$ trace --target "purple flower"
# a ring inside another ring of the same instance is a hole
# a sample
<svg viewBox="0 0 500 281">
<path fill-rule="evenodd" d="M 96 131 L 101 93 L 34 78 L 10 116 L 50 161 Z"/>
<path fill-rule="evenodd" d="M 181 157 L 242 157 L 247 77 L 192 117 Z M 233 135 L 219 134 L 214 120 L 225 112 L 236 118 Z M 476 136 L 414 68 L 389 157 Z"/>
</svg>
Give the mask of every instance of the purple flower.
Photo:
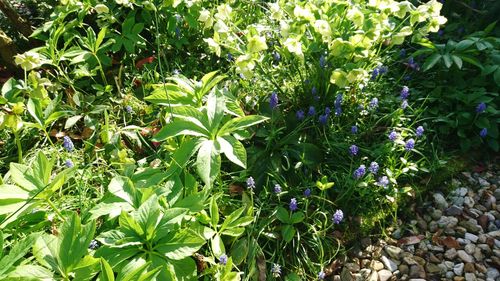
<svg viewBox="0 0 500 281">
<path fill-rule="evenodd" d="M 343 219 L 344 215 L 342 211 L 343 210 L 336 210 L 336 211 L 333 216 L 333 220 L 334 224 L 340 224 L 340 223 Z"/>
<path fill-rule="evenodd" d="M 487 136 L 488 132 L 487 128 L 483 128 L 480 132 L 479 135 L 480 133 L 481 138 L 485 138 Z"/>
<path fill-rule="evenodd" d="M 478 113 L 481 113 L 485 111 L 487 107 L 487 105 L 483 102 L 482 102 L 478 104 L 476 108 L 476 112 Z"/>
<path fill-rule="evenodd" d="M 74 149 L 74 145 L 72 141 L 69 136 L 64 136 L 63 139 L 63 147 L 69 152 L 70 152 Z"/>
<path fill-rule="evenodd" d="M 234 59 L 233 55 L 230 53 L 227 54 L 227 58 L 229 61 L 233 61 Z"/>
<path fill-rule="evenodd" d="M 322 54 L 319 59 L 319 64 L 321 68 L 325 68 L 327 63 L 326 56 L 323 54 Z"/>
<path fill-rule="evenodd" d="M 337 107 L 336 109 L 335 107 L 335 116 L 340 116 L 342 114 L 342 110 L 341 107 Z"/>
<path fill-rule="evenodd" d="M 371 79 L 371 80 L 375 80 L 378 76 L 379 74 L 379 70 L 377 66 L 372 72 Z"/>
<path fill-rule="evenodd" d="M 308 111 L 308 115 L 311 116 L 315 115 L 316 113 L 314 106 L 310 106 Z"/>
<path fill-rule="evenodd" d="M 405 144 L 405 150 L 409 151 L 413 149 L 415 144 L 415 142 L 413 138 L 410 138 Z"/>
<path fill-rule="evenodd" d="M 424 128 L 422 126 L 418 126 L 416 130 L 416 135 L 417 137 L 421 137 L 422 136 L 424 132 Z"/>
<path fill-rule="evenodd" d="M 67 168 L 71 168 L 74 167 L 74 163 L 72 162 L 73 161 L 69 159 L 65 161 L 65 165 Z"/>
<path fill-rule="evenodd" d="M 329 116 L 331 113 L 331 109 L 328 107 L 326 107 L 325 110 L 325 115 Z"/>
<path fill-rule="evenodd" d="M 440 29 L 439 29 L 437 33 L 438 36 L 441 37 L 444 35 L 444 30 Z"/>
<path fill-rule="evenodd" d="M 409 94 L 409 88 L 407 86 L 403 86 L 403 87 L 400 93 L 400 98 L 404 100 L 408 98 Z"/>
<path fill-rule="evenodd" d="M 274 192 L 277 193 L 281 193 L 282 191 L 282 189 L 280 185 L 278 184 L 277 183 L 274 187 Z"/>
<path fill-rule="evenodd" d="M 376 97 L 372 99 L 369 104 L 369 108 L 373 109 L 377 107 L 378 105 L 378 97 L 377 99 Z"/>
<path fill-rule="evenodd" d="M 90 250 L 94 250 L 98 248 L 99 246 L 99 244 L 97 240 L 91 240 L 91 241 L 88 247 Z"/>
<path fill-rule="evenodd" d="M 219 258 L 219 263 L 223 265 L 227 265 L 226 264 L 228 260 L 228 256 L 226 254 L 222 254 Z"/>
<path fill-rule="evenodd" d="M 388 71 L 388 67 L 386 66 L 379 66 L 379 72 L 381 75 L 387 73 Z"/>
<path fill-rule="evenodd" d="M 296 198 L 292 198 L 290 201 L 289 206 L 289 208 L 292 212 L 297 210 L 298 208 L 298 206 Z"/>
<path fill-rule="evenodd" d="M 275 109 L 278 105 L 278 96 L 276 92 L 272 92 L 270 99 L 270 105 L 271 109 Z"/>
<path fill-rule="evenodd" d="M 319 116 L 319 123 L 322 125 L 326 125 L 328 120 L 328 116 L 327 114 L 323 114 Z"/>
<path fill-rule="evenodd" d="M 365 175 L 366 171 L 366 169 L 365 165 L 360 165 L 355 171 L 353 175 L 354 178 L 357 179 L 358 179 Z"/>
<path fill-rule="evenodd" d="M 280 62 L 281 58 L 281 55 L 276 51 L 274 51 L 273 54 L 273 58 L 275 62 Z"/>
<path fill-rule="evenodd" d="M 349 151 L 350 149 L 350 154 L 355 156 L 356 155 L 358 154 L 359 150 L 359 148 L 355 145 L 354 144 L 350 146 Z"/>
<path fill-rule="evenodd" d="M 325 272 L 321 271 L 318 273 L 318 279 L 320 280 L 324 280 L 326 276 Z"/>
<path fill-rule="evenodd" d="M 296 116 L 298 120 L 303 120 L 305 118 L 305 114 L 303 110 L 299 110 L 296 112 Z"/>
<path fill-rule="evenodd" d="M 408 106 L 408 101 L 407 100 L 403 100 L 401 104 L 401 108 L 404 109 L 406 109 Z"/>
<path fill-rule="evenodd" d="M 387 176 L 383 176 L 379 178 L 377 185 L 381 186 L 385 188 L 388 186 L 389 182 L 388 178 Z"/>
<path fill-rule="evenodd" d="M 357 134 L 358 132 L 358 127 L 354 125 L 354 126 L 351 127 L 351 133 L 353 134 Z"/>
<path fill-rule="evenodd" d="M 369 169 L 369 171 L 373 174 L 377 174 L 377 173 L 379 169 L 379 164 L 376 162 L 371 162 Z"/>
<path fill-rule="evenodd" d="M 343 95 L 342 94 L 338 94 L 336 97 L 335 104 L 334 102 L 335 106 L 336 107 L 340 107 L 343 99 Z"/>
<path fill-rule="evenodd" d="M 314 85 L 311 90 L 312 95 L 314 95 L 314 97 L 317 93 L 317 89 Z"/>
<path fill-rule="evenodd" d="M 247 188 L 250 189 L 254 189 L 255 187 L 255 182 L 253 178 L 254 177 L 250 177 L 246 180 Z"/>
<path fill-rule="evenodd" d="M 406 51 L 404 48 L 400 50 L 399 55 L 401 57 L 405 57 L 406 55 Z"/>
<path fill-rule="evenodd" d="M 395 141 L 397 139 L 398 135 L 395 131 L 391 131 L 389 135 L 388 134 L 388 138 L 392 141 Z"/>
<path fill-rule="evenodd" d="M 128 106 L 125 106 L 125 111 L 130 114 L 133 113 L 133 110 L 131 106 L 130 105 L 126 105 Z"/>
<path fill-rule="evenodd" d="M 311 189 L 307 188 L 304 192 L 304 196 L 307 197 L 309 197 L 311 194 Z"/>
</svg>

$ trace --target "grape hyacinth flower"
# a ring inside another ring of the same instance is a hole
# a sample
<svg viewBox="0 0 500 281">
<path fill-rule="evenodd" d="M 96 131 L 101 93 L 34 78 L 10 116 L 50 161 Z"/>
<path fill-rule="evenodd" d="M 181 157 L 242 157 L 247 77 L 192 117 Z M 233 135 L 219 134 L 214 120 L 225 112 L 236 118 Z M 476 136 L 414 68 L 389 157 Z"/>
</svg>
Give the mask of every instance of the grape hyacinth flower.
<svg viewBox="0 0 500 281">
<path fill-rule="evenodd" d="M 402 109 L 406 109 L 408 106 L 408 101 L 407 100 L 403 100 L 401 106 Z"/>
<path fill-rule="evenodd" d="M 371 79 L 371 80 L 375 80 L 378 76 L 379 74 L 379 70 L 377 66 L 372 72 Z"/>
<path fill-rule="evenodd" d="M 324 280 L 326 276 L 325 272 L 321 271 L 318 273 L 318 279 L 320 280 Z"/>
<path fill-rule="evenodd" d="M 377 99 L 376 97 L 372 99 L 369 104 L 369 108 L 372 109 L 376 108 L 378 105 L 378 97 Z"/>
<path fill-rule="evenodd" d="M 303 110 L 298 110 L 296 113 L 296 115 L 297 119 L 301 121 L 302 120 L 305 118 L 305 114 Z"/>
<path fill-rule="evenodd" d="M 415 144 L 415 142 L 413 138 L 409 139 L 405 144 L 405 150 L 409 151 L 413 149 Z"/>
<path fill-rule="evenodd" d="M 126 105 L 128 106 L 125 106 L 125 110 L 128 114 L 132 114 L 133 112 L 133 110 L 131 106 L 130 105 Z"/>
<path fill-rule="evenodd" d="M 395 141 L 397 139 L 398 135 L 395 131 L 391 131 L 389 135 L 388 134 L 388 138 L 392 141 Z"/>
<path fill-rule="evenodd" d="M 281 58 L 281 55 L 276 51 L 274 51 L 273 54 L 273 58 L 276 63 L 280 62 Z"/>
<path fill-rule="evenodd" d="M 74 149 L 74 145 L 70 138 L 71 137 L 65 136 L 64 135 L 63 142 L 63 147 L 69 152 L 70 152 Z"/>
<path fill-rule="evenodd" d="M 67 168 L 71 168 L 74 167 L 74 162 L 73 164 L 72 160 L 68 159 L 65 161 L 65 165 Z"/>
<path fill-rule="evenodd" d="M 476 108 L 476 112 L 479 113 L 481 113 L 485 111 L 487 106 L 486 105 L 484 102 L 482 102 L 478 104 Z"/>
<path fill-rule="evenodd" d="M 292 212 L 297 210 L 298 208 L 298 206 L 296 198 L 292 198 L 290 201 L 289 206 L 289 208 Z"/>
<path fill-rule="evenodd" d="M 418 126 L 416 130 L 416 135 L 417 137 L 421 137 L 422 136 L 424 132 L 424 128 L 422 126 Z"/>
<path fill-rule="evenodd" d="M 326 125 L 328 120 L 328 116 L 327 114 L 323 114 L 319 116 L 318 120 L 321 125 Z"/>
<path fill-rule="evenodd" d="M 379 66 L 379 71 L 380 75 L 384 74 L 388 72 L 388 67 L 386 66 Z"/>
<path fill-rule="evenodd" d="M 323 54 L 322 54 L 319 59 L 319 65 L 321 68 L 325 68 L 327 63 L 326 58 L 327 57 Z"/>
<path fill-rule="evenodd" d="M 270 105 L 271 109 L 275 110 L 274 109 L 278 106 L 278 97 L 277 93 L 273 91 L 270 98 Z"/>
<path fill-rule="evenodd" d="M 409 94 L 409 88 L 407 86 L 403 86 L 403 87 L 400 93 L 400 98 L 404 100 L 408 98 Z"/>
<path fill-rule="evenodd" d="M 485 138 L 487 136 L 488 132 L 487 128 L 483 128 L 480 132 L 479 135 L 480 133 L 481 138 Z"/>
<path fill-rule="evenodd" d="M 233 55 L 230 53 L 228 53 L 227 56 L 228 61 L 233 61 L 234 59 Z"/>
<path fill-rule="evenodd" d="M 357 134 L 358 132 L 358 127 L 354 125 L 354 126 L 351 127 L 351 133 L 353 134 Z"/>
<path fill-rule="evenodd" d="M 226 254 L 222 254 L 219 258 L 219 263 L 223 265 L 226 265 L 228 260 L 228 258 Z"/>
<path fill-rule="evenodd" d="M 359 148 L 355 145 L 354 144 L 350 146 L 349 151 L 350 149 L 350 154 L 354 156 L 358 154 L 359 150 Z"/>
<path fill-rule="evenodd" d="M 334 214 L 332 219 L 334 224 L 340 224 L 340 223 L 343 219 L 344 215 L 342 211 L 338 209 Z"/>
<path fill-rule="evenodd" d="M 250 189 L 254 189 L 255 187 L 255 182 L 253 178 L 254 177 L 250 177 L 246 180 L 247 188 Z"/>
<path fill-rule="evenodd" d="M 271 269 L 271 274 L 272 272 L 273 277 L 277 278 L 280 277 L 281 273 L 281 266 L 278 264 L 274 263 Z"/>
<path fill-rule="evenodd" d="M 314 85 L 311 90 L 311 92 L 313 96 L 317 95 L 317 89 Z"/>
<path fill-rule="evenodd" d="M 281 193 L 282 191 L 282 189 L 280 185 L 278 184 L 277 183 L 274 187 L 274 192 L 277 193 Z"/>
<path fill-rule="evenodd" d="M 385 188 L 388 186 L 389 182 L 389 181 L 387 176 L 383 176 L 379 178 L 377 185 L 378 185 Z"/>
<path fill-rule="evenodd" d="M 88 247 L 90 250 L 94 250 L 98 248 L 99 246 L 99 244 L 97 240 L 91 240 L 91 241 Z"/>
<path fill-rule="evenodd" d="M 355 171 L 353 175 L 354 178 L 357 179 L 358 179 L 365 175 L 366 169 L 365 165 L 360 165 Z"/>
<path fill-rule="evenodd" d="M 375 175 L 375 173 L 376 175 L 379 169 L 379 164 L 376 162 L 371 162 L 369 169 L 370 172 Z"/>
<path fill-rule="evenodd" d="M 310 106 L 308 111 L 308 115 L 311 116 L 315 115 L 316 113 L 314 106 Z"/>
<path fill-rule="evenodd" d="M 312 189 L 308 188 L 304 191 L 304 195 L 305 197 L 309 197 L 311 194 L 311 190 Z"/>
<path fill-rule="evenodd" d="M 331 109 L 328 107 L 326 107 L 325 110 L 325 115 L 329 116 L 331 113 Z"/>
</svg>

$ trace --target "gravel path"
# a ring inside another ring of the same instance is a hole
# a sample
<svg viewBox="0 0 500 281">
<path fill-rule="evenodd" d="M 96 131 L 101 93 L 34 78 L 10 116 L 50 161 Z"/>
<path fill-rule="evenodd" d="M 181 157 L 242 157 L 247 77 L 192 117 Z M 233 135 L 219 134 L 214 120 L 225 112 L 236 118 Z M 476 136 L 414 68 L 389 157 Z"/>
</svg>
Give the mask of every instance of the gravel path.
<svg viewBox="0 0 500 281">
<path fill-rule="evenodd" d="M 392 233 L 392 239 L 372 241 L 368 238 L 362 239 L 360 250 L 351 253 L 354 257 L 345 262 L 343 266 L 328 276 L 325 280 L 358 281 L 376 281 L 399 280 L 422 281 L 428 280 L 481 281 L 495 281 L 500 279 L 500 205 L 495 204 L 500 200 L 500 176 L 498 167 L 491 167 L 487 170 L 477 173 L 462 173 L 461 180 L 452 180 L 453 191 L 446 195 L 438 192 L 433 194 L 431 202 L 423 203 L 416 215 L 416 219 L 406 224 L 411 231 L 405 231 L 397 230 Z"/>
</svg>

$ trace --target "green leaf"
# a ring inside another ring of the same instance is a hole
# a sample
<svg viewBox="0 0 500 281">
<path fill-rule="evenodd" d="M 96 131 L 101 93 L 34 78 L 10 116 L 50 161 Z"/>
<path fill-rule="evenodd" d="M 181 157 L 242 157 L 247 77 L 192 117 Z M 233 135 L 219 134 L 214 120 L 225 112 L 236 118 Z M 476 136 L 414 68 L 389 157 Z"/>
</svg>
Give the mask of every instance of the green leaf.
<svg viewBox="0 0 500 281">
<path fill-rule="evenodd" d="M 82 225 L 79 216 L 74 212 L 72 212 L 62 225 L 60 229 L 60 244 L 58 258 L 61 266 L 66 273 L 72 272 L 75 266 L 79 263 L 81 259 L 87 252 L 87 248 L 94 236 L 96 225 L 94 221 L 86 225 Z"/>
<path fill-rule="evenodd" d="M 169 138 L 181 135 L 189 135 L 199 137 L 208 137 L 209 133 L 205 128 L 201 127 L 194 123 L 186 120 L 178 119 L 178 118 L 170 123 L 165 125 L 152 139 L 154 141 L 162 141 Z"/>
<path fill-rule="evenodd" d="M 67 120 L 64 127 L 66 129 L 68 129 L 75 125 L 83 116 L 84 115 L 75 115 L 77 116 L 73 116 L 67 119 Z"/>
<path fill-rule="evenodd" d="M 220 231 L 222 231 L 227 227 L 230 225 L 240 217 L 243 213 L 246 208 L 245 206 L 234 211 L 229 215 L 226 217 L 220 228 Z"/>
<path fill-rule="evenodd" d="M 208 96 L 206 107 L 210 132 L 212 136 L 215 136 L 219 127 L 221 121 L 224 116 L 225 106 L 225 100 L 223 95 L 218 91 L 212 91 Z"/>
<path fill-rule="evenodd" d="M 132 237 L 128 236 L 122 231 L 116 229 L 101 233 L 96 239 L 103 244 L 110 247 L 117 248 L 125 248 L 131 246 L 137 246 L 142 244 L 138 237 Z M 104 256 L 108 261 L 112 264 L 110 259 L 108 256 Z M 116 251 L 116 249 L 113 250 Z"/>
<path fill-rule="evenodd" d="M 12 181 L 25 190 L 30 191 L 39 189 L 44 187 L 43 183 L 39 180 L 33 176 L 33 170 L 29 167 L 21 164 L 10 162 L 10 168 L 9 172 L 11 176 Z"/>
<path fill-rule="evenodd" d="M 237 139 L 230 135 L 227 135 L 223 137 L 217 137 L 217 141 L 221 148 L 221 152 L 225 154 L 228 159 L 235 164 L 243 168 L 246 168 L 246 162 L 247 158 L 246 151 L 242 143 L 237 140 Z"/>
<path fill-rule="evenodd" d="M 279 206 L 276 212 L 276 218 L 283 223 L 291 223 L 288 211 L 283 207 Z"/>
<path fill-rule="evenodd" d="M 94 280 L 94 277 L 99 273 L 100 269 L 100 259 L 92 257 L 93 256 L 87 255 L 82 259 L 81 259 L 79 263 L 77 264 L 73 270 L 73 274 L 75 275 L 75 280 L 88 281 Z"/>
<path fill-rule="evenodd" d="M 161 218 L 160 213 L 159 205 L 158 203 L 158 199 L 156 195 L 152 195 L 147 201 L 143 203 L 134 215 L 134 217 L 137 221 L 146 235 L 146 240 L 149 241 L 154 237 L 156 228 Z"/>
<path fill-rule="evenodd" d="M 494 73 L 494 80 L 497 85 L 500 86 L 500 66 Z"/>
<path fill-rule="evenodd" d="M 3 280 L 8 281 L 30 281 L 51 280 L 55 280 L 52 272 L 44 267 L 36 265 L 27 264 L 17 265 L 14 270 L 9 272 Z"/>
<path fill-rule="evenodd" d="M 130 204 L 131 206 L 138 207 L 138 201 L 136 193 L 137 193 L 135 188 L 132 182 L 129 178 L 121 176 L 115 176 L 111 181 L 108 187 L 108 191 L 115 196 L 122 199 L 126 202 Z"/>
<path fill-rule="evenodd" d="M 198 152 L 196 164 L 197 171 L 200 176 L 202 180 L 206 185 L 211 186 L 211 184 L 215 179 L 218 175 L 220 171 L 221 161 L 219 150 L 217 143 L 211 140 L 205 140 L 201 145 Z"/>
<path fill-rule="evenodd" d="M 114 281 L 115 279 L 113 271 L 111 267 L 107 261 L 105 259 L 101 258 L 100 260 L 101 272 L 99 276 L 99 280 L 102 281 Z"/>
<path fill-rule="evenodd" d="M 218 225 L 219 217 L 219 210 L 217 205 L 216 198 L 214 195 L 211 199 L 210 204 L 210 213 L 212 228 L 216 230 Z"/>
<path fill-rule="evenodd" d="M 183 208 L 172 208 L 165 210 L 163 215 L 158 225 L 156 233 L 155 240 L 159 240 L 163 238 L 168 235 L 171 231 L 175 231 L 181 223 L 184 217 L 188 210 L 189 209 Z"/>
<path fill-rule="evenodd" d="M 31 98 L 28 100 L 27 109 L 28 111 L 32 117 L 36 120 L 38 124 L 42 126 L 44 125 L 43 116 L 42 106 L 38 98 Z"/>
<path fill-rule="evenodd" d="M 211 246 L 214 256 L 219 257 L 223 254 L 225 253 L 225 249 L 224 244 L 219 234 L 217 234 L 211 238 Z"/>
<path fill-rule="evenodd" d="M 163 254 L 168 258 L 174 260 L 181 260 L 188 257 L 192 255 L 197 251 L 205 244 L 205 240 L 190 230 L 186 229 L 176 232 L 174 236 L 170 235 L 159 241 L 158 245 L 156 247 L 156 251 Z"/>
<path fill-rule="evenodd" d="M 183 141 L 180 147 L 173 154 L 169 169 L 167 171 L 167 176 L 171 176 L 175 174 L 184 168 L 191 157 L 194 154 L 198 151 L 201 141 L 196 139 L 188 139 L 190 140 Z"/>
<path fill-rule="evenodd" d="M 106 27 L 105 27 L 101 29 L 98 35 L 95 43 L 94 52 L 95 54 L 99 50 L 102 43 L 105 37 L 107 29 Z"/>
<path fill-rule="evenodd" d="M 242 263 L 246 258 L 248 254 L 249 249 L 248 248 L 248 242 L 246 238 L 242 238 L 242 239 L 237 240 L 235 244 L 234 243 L 231 249 L 231 257 L 232 257 L 235 264 L 238 265 Z"/>
<path fill-rule="evenodd" d="M 59 251 L 59 246 L 57 237 L 50 235 L 45 234 L 38 237 L 38 238 L 33 246 L 32 252 L 36 259 L 38 263 L 42 265 L 47 268 L 49 268 L 56 272 L 61 273 L 60 268 L 57 261 L 57 254 Z"/>
<path fill-rule="evenodd" d="M 249 115 L 247 116 L 234 118 L 225 123 L 220 129 L 218 133 L 218 136 L 224 136 L 231 133 L 263 122 L 269 119 L 269 118 L 263 116 L 253 115 Z"/>
<path fill-rule="evenodd" d="M 432 68 L 442 57 L 440 54 L 436 53 L 427 58 L 423 65 L 423 71 L 426 71 Z"/>
<path fill-rule="evenodd" d="M 208 117 L 203 113 L 199 110 L 191 106 L 177 106 L 172 108 L 172 112 L 175 117 L 180 118 L 186 121 L 191 122 L 198 126 L 198 127 L 202 128 L 208 132 L 209 130 L 209 124 Z"/>
<path fill-rule="evenodd" d="M 137 214 L 137 212 L 134 212 L 133 215 L 129 214 L 125 212 L 122 212 L 119 217 L 119 223 L 120 227 L 124 230 L 128 237 L 129 236 L 133 236 L 133 238 L 139 237 L 143 237 L 144 233 L 145 234 L 144 230 L 141 226 L 136 220 Z"/>
<path fill-rule="evenodd" d="M 287 225 L 289 224 L 285 225 L 284 225 L 282 229 L 282 235 L 285 242 L 289 243 L 293 238 L 295 236 L 296 230 L 292 225 Z"/>
<path fill-rule="evenodd" d="M 197 280 L 197 269 L 195 261 L 190 257 L 180 260 L 173 260 L 169 261 L 169 266 L 170 270 L 174 273 L 176 280 L 181 281 L 188 281 Z"/>
<path fill-rule="evenodd" d="M 25 238 L 15 243 L 11 248 L 8 254 L 0 260 L 0 277 L 6 272 L 11 269 L 12 266 L 19 260 L 24 257 L 35 242 L 36 236 L 34 235 L 30 235 Z M 3 241 L 3 236 L 2 239 Z"/>
<path fill-rule="evenodd" d="M 222 234 L 225 235 L 235 237 L 240 237 L 245 232 L 245 228 L 241 227 L 236 227 L 234 228 L 227 228 L 226 230 L 222 231 Z"/>
<path fill-rule="evenodd" d="M 54 164 L 54 159 L 53 161 L 49 161 L 45 155 L 41 152 L 39 152 L 32 166 L 33 172 L 34 177 L 42 181 L 42 183 L 44 186 L 48 184 L 51 176 L 52 169 Z"/>
<path fill-rule="evenodd" d="M 474 57 L 462 54 L 460 55 L 459 55 L 462 60 L 469 63 L 474 65 L 481 69 L 483 69 L 483 67 L 480 61 Z"/>
<path fill-rule="evenodd" d="M 0 215 L 12 213 L 21 208 L 24 204 L 30 197 L 28 192 L 14 185 L 0 185 L 0 195 L 1 193 L 0 202 Z"/>
<path fill-rule="evenodd" d="M 461 58 L 455 55 L 452 55 L 451 57 L 456 66 L 460 69 L 462 68 L 463 62 Z"/>
<path fill-rule="evenodd" d="M 449 68 L 452 66 L 452 62 L 451 57 L 449 54 L 446 54 L 442 56 L 444 62 L 446 67 Z"/>
<path fill-rule="evenodd" d="M 291 219 L 291 223 L 294 224 L 301 222 L 304 220 L 305 216 L 303 212 L 296 212 L 292 214 Z"/>
<path fill-rule="evenodd" d="M 463 51 L 465 50 L 474 44 L 474 41 L 469 39 L 467 39 L 459 42 L 455 45 L 455 49 L 458 51 Z"/>
</svg>

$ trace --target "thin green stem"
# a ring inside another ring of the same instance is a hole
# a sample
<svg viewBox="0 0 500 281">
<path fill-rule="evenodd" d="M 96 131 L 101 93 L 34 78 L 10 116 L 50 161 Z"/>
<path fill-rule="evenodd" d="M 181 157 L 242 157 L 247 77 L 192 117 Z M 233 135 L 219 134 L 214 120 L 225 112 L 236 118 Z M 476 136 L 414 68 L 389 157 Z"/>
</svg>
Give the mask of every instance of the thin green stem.
<svg viewBox="0 0 500 281">
<path fill-rule="evenodd" d="M 19 135 L 17 131 L 18 130 L 14 131 L 15 140 L 17 147 L 18 159 L 18 163 L 22 163 L 23 161 L 23 155 L 22 146 L 20 140 Z"/>
</svg>

